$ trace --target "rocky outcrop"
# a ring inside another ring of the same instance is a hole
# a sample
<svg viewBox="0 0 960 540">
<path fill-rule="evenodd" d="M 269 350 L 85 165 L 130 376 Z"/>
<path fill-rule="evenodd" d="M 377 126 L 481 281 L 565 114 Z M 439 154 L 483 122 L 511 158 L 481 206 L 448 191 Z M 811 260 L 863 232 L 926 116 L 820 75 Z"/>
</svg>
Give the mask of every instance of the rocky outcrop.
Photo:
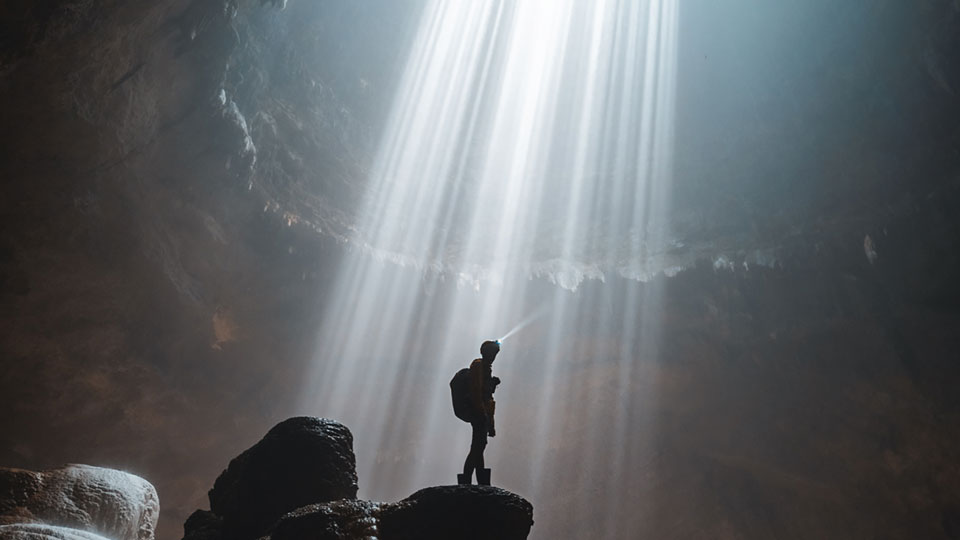
<svg viewBox="0 0 960 540">
<path fill-rule="evenodd" d="M 308 538 L 316 538 L 334 540 L 371 537 L 379 537 L 379 518 L 383 511 L 389 504 L 353 499 L 305 506 L 287 514 L 278 521 L 264 540 L 290 540 Z"/>
<path fill-rule="evenodd" d="M 189 540 L 219 540 L 222 536 L 223 519 L 210 511 L 202 510 L 197 510 L 189 516 L 183 526 L 186 536 Z"/>
<path fill-rule="evenodd" d="M 284 540 L 340 540 L 375 537 L 382 540 L 513 539 L 521 540 L 527 537 L 533 522 L 531 504 L 519 496 L 502 489 L 486 486 L 442 486 L 423 489 L 396 504 L 356 500 L 357 483 L 351 433 L 344 425 L 329 420 L 309 417 L 295 417 L 278 424 L 258 443 L 233 460 L 210 491 L 211 511 L 197 510 L 184 524 L 185 540 L 234 540 L 239 539 Z"/>
<path fill-rule="evenodd" d="M 375 537 L 381 540 L 445 540 L 449 539 L 472 540 L 494 539 L 503 540 L 521 540 L 526 539 L 533 524 L 533 507 L 528 501 L 506 490 L 487 486 L 439 486 L 424 489 L 397 503 L 377 503 L 366 501 L 340 501 L 308 506 L 287 514 L 275 525 L 269 536 L 269 540 L 310 540 L 314 539 L 347 540 L 356 538 Z"/>
<path fill-rule="evenodd" d="M 0 525 L 0 539 L 7 540 L 109 540 L 102 536 L 92 533 L 72 528 L 41 524 L 25 523 L 23 524 Z"/>
<path fill-rule="evenodd" d="M 271 429 L 261 441 L 231 461 L 230 465 L 217 479 L 209 495 L 212 513 L 223 519 L 222 528 L 228 538 L 256 538 L 262 534 L 285 513 L 308 504 L 355 498 L 358 489 L 352 434 L 344 425 L 329 420 L 310 417 L 295 417 L 282 422 Z"/>
<path fill-rule="evenodd" d="M 69 465 L 59 469 L 40 472 L 4 468 L 0 469 L 0 539 L 41 538 L 85 539 L 103 536 L 116 540 L 153 540 L 159 511 L 159 500 L 154 487 L 144 479 L 121 471 L 83 465 Z"/>
<path fill-rule="evenodd" d="M 533 524 L 533 505 L 521 497 L 503 489 L 487 486 L 440 486 L 422 489 L 400 502 L 385 508 L 380 520 L 381 539 L 411 539 L 436 540 L 454 538 L 466 540 L 495 539 L 509 540 L 526 538 Z"/>
</svg>

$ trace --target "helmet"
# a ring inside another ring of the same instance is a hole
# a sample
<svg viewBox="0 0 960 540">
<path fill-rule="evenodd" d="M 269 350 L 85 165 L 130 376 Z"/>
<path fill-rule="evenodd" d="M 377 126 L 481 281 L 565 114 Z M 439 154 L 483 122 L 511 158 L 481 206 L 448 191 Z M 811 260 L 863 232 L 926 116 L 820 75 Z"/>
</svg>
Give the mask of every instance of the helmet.
<svg viewBox="0 0 960 540">
<path fill-rule="evenodd" d="M 491 358 L 495 357 L 500 350 L 500 345 L 499 341 L 488 341 L 483 342 L 480 348 L 480 353 L 483 358 Z"/>
</svg>

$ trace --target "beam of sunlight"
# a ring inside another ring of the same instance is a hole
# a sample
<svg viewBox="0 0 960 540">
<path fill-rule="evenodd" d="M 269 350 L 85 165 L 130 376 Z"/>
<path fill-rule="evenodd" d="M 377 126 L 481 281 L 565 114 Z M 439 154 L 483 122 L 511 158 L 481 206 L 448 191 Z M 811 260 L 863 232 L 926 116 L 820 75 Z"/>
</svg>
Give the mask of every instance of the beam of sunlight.
<svg viewBox="0 0 960 540">
<path fill-rule="evenodd" d="M 494 483 L 531 497 L 542 507 L 563 507 L 571 523 L 591 521 L 572 493 L 600 487 L 623 495 L 599 524 L 604 536 L 618 536 L 618 515 L 637 507 L 639 494 L 621 472 L 644 465 L 643 449 L 634 440 L 652 427 L 638 410 L 651 399 L 649 358 L 656 354 L 661 310 L 655 284 L 665 243 L 670 200 L 679 5 L 675 0 L 537 0 L 454 2 L 427 1 L 370 177 L 357 228 L 324 309 L 314 371 L 307 375 L 302 405 L 306 411 L 344 421 L 355 433 L 362 496 L 387 499 L 402 497 L 425 485 L 451 483 L 469 447 L 469 429 L 451 414 L 447 384 L 454 372 L 476 357 L 482 340 L 509 337 L 493 369 L 504 381 L 497 393 L 498 436 L 488 445 L 487 462 L 494 470 Z"/>
</svg>

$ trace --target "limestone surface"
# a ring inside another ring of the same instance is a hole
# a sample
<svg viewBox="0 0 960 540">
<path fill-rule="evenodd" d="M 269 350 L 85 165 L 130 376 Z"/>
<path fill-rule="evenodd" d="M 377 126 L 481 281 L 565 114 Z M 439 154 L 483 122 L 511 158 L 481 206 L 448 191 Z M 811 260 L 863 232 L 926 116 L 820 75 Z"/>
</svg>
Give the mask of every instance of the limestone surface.
<svg viewBox="0 0 960 540">
<path fill-rule="evenodd" d="M 39 472 L 18 469 L 0 468 L 0 534 L 0 538 L 25 538 L 40 537 L 61 538 L 56 534 L 82 535 L 90 532 L 116 540 L 153 540 L 159 512 L 159 500 L 155 489 L 149 482 L 137 476 L 116 470 L 85 465 L 68 465 L 63 468 Z"/>
<path fill-rule="evenodd" d="M 102 536 L 92 533 L 67 527 L 62 527 L 50 525 L 29 523 L 19 523 L 8 525 L 0 525 L 0 539 L 5 540 L 109 540 Z"/>
</svg>

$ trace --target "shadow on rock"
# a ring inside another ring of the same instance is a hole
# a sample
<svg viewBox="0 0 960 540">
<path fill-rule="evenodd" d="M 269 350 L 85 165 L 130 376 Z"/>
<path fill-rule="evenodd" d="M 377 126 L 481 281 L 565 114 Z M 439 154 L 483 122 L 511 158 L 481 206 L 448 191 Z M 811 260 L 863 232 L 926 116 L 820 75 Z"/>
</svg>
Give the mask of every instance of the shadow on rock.
<svg viewBox="0 0 960 540">
<path fill-rule="evenodd" d="M 241 540 L 258 538 L 284 514 L 296 508 L 313 503 L 355 498 L 358 489 L 352 433 L 344 426 L 336 422 L 312 417 L 295 417 L 282 422 L 271 429 L 262 440 L 232 460 L 227 469 L 218 477 L 209 493 L 211 511 L 222 519 L 222 529 L 226 538 Z"/>
</svg>

